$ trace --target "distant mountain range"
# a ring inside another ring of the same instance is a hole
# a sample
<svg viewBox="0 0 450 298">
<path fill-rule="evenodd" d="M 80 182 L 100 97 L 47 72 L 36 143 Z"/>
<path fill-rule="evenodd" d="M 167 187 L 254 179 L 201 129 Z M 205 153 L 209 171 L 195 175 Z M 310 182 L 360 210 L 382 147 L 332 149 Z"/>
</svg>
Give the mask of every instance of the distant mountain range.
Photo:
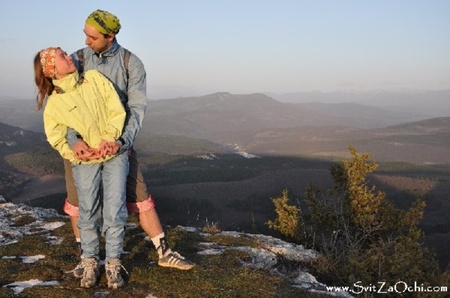
<svg viewBox="0 0 450 298">
<path fill-rule="evenodd" d="M 196 152 L 218 151 L 237 146 L 247 152 L 257 154 L 330 156 L 342 157 L 347 154 L 349 144 L 353 145 L 361 151 L 372 152 L 376 159 L 382 161 L 401 161 L 417 163 L 450 163 L 448 138 L 449 117 L 438 117 L 417 111 L 413 112 L 409 106 L 428 105 L 440 109 L 443 115 L 450 106 L 444 100 L 450 92 L 427 92 L 429 100 L 419 99 L 426 94 L 403 94 L 394 101 L 392 93 L 379 95 L 375 101 L 375 94 L 347 94 L 349 102 L 331 102 L 331 94 L 309 94 L 309 102 L 305 94 L 291 95 L 291 102 L 282 102 L 263 94 L 254 94 L 240 95 L 223 92 L 202 96 L 149 101 L 143 127 L 138 138 L 137 146 L 149 151 L 153 150 L 171 153 L 187 144 Z M 16 100 L 1 100 L 0 121 L 6 124 L 41 133 L 35 136 L 39 141 L 43 140 L 42 112 L 36 110 L 34 101 Z M 399 108 L 387 108 L 390 99 L 391 107 L 404 106 L 403 110 Z M 4 135 L 0 140 L 4 142 L 8 138 Z M 365 105 L 371 99 L 373 105 Z M 316 101 L 322 97 L 322 102 Z"/>
<path fill-rule="evenodd" d="M 43 116 L 42 111 L 38 111 L 36 102 L 33 100 L 16 99 L 6 98 L 0 98 L 0 122 L 25 129 L 37 132 L 43 132 Z"/>
<path fill-rule="evenodd" d="M 279 125 L 282 120 L 286 124 L 321 126 L 329 124 L 351 126 L 361 128 L 372 128 L 438 117 L 450 117 L 450 90 L 441 90 L 439 91 L 415 91 L 393 92 L 383 91 L 361 92 L 350 91 L 346 92 L 301 92 L 285 94 L 232 94 L 224 92 L 201 96 L 191 97 L 182 97 L 149 101 L 148 111 L 154 115 L 162 114 L 171 108 L 169 115 L 176 113 L 186 113 L 210 111 L 217 113 L 234 112 L 233 118 L 240 117 L 239 112 L 248 116 L 256 114 L 256 119 L 245 119 L 247 122 L 265 117 L 265 121 L 276 121 Z M 35 131 L 42 131 L 42 112 L 37 110 L 35 100 L 31 99 L 27 100 L 0 96 L 0 122 Z M 280 118 L 280 113 L 285 116 Z"/>
<path fill-rule="evenodd" d="M 282 102 L 311 103 L 311 102 L 328 103 L 358 103 L 363 105 L 383 108 L 392 111 L 415 115 L 421 115 L 426 118 L 439 117 L 445 117 L 450 116 L 450 107 L 449 103 L 450 97 L 450 90 L 439 90 L 417 91 L 412 90 L 404 91 L 366 91 L 362 92 L 354 91 L 330 92 L 302 92 L 283 94 L 266 94 L 271 97 Z"/>
<path fill-rule="evenodd" d="M 31 151 L 41 149 L 49 146 L 43 133 L 38 133 L 21 128 L 2 123 L 0 121 L 0 156 L 17 152 L 24 151 Z"/>
<path fill-rule="evenodd" d="M 262 94 L 238 95 L 226 93 L 217 93 L 200 97 L 168 99 L 149 102 L 147 113 L 145 120 L 152 125 L 152 130 L 169 132 L 173 133 L 173 123 L 178 131 L 181 126 L 184 133 L 209 137 L 211 133 L 215 134 L 219 132 L 249 130 L 247 129 L 283 128 L 301 126 L 347 126 L 359 128 L 375 128 L 430 118 L 422 115 L 398 112 L 370 106 L 366 106 L 356 103 L 289 103 L 281 102 Z"/>
</svg>

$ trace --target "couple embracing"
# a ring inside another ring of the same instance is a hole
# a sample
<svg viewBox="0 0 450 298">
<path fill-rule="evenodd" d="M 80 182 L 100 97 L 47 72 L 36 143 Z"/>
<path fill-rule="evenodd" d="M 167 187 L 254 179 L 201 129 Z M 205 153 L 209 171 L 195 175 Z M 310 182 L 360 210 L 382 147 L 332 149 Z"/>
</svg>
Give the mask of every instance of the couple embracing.
<svg viewBox="0 0 450 298">
<path fill-rule="evenodd" d="M 146 187 L 133 146 L 134 141 L 142 126 L 146 105 L 146 72 L 142 61 L 135 55 L 118 44 L 116 37 L 121 27 L 119 19 L 111 13 L 103 10 L 96 10 L 90 14 L 86 20 L 84 28 L 86 47 L 70 55 L 58 47 L 50 47 L 39 51 L 34 60 L 35 83 L 38 89 L 37 101 L 39 110 L 43 108 L 45 134 L 50 145 L 58 151 L 64 160 L 67 196 L 63 209 L 70 217 L 76 241 L 80 248 L 80 261 L 73 271 L 75 277 L 81 278 L 80 287 L 90 288 L 97 284 L 99 276 L 99 257 L 100 235 L 105 236 L 105 269 L 108 287 L 115 288 L 121 287 L 125 284 L 121 274 L 123 267 L 120 259 L 123 249 L 125 226 L 128 212 L 138 214 L 141 227 L 150 238 L 158 253 L 160 266 L 188 270 L 195 265 L 170 248 L 155 208 L 155 203 Z"/>
</svg>

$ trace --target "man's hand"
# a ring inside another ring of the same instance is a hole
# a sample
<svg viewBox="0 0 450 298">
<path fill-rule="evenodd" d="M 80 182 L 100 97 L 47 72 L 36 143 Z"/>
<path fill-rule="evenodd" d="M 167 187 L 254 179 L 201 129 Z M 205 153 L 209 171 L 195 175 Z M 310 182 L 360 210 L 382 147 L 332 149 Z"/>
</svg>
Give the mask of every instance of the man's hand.
<svg viewBox="0 0 450 298">
<path fill-rule="evenodd" d="M 72 150 L 76 158 L 83 161 L 87 161 L 91 159 L 94 154 L 94 150 L 87 145 L 83 140 L 79 140 L 72 148 Z"/>
<path fill-rule="evenodd" d="M 113 155 L 117 154 L 120 148 L 120 145 L 116 142 L 109 142 L 108 145 L 109 145 L 109 149 L 108 153 L 109 155 Z"/>
<path fill-rule="evenodd" d="M 109 142 L 103 139 L 99 146 L 96 153 L 97 156 L 104 157 L 107 155 L 114 155 L 119 151 L 120 147 L 116 142 Z"/>
</svg>

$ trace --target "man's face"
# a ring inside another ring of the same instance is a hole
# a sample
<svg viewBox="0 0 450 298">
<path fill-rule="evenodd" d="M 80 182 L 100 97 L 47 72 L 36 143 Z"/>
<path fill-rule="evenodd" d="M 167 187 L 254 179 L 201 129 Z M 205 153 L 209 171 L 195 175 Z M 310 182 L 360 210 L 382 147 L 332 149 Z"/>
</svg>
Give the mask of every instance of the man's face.
<svg viewBox="0 0 450 298">
<path fill-rule="evenodd" d="M 103 33 L 100 32 L 92 26 L 87 24 L 85 24 L 84 32 L 86 37 L 85 42 L 85 44 L 91 48 L 94 52 L 100 53 L 106 50 L 110 47 L 112 43 L 114 38 L 113 34 L 108 35 L 108 37 L 105 37 Z"/>
</svg>

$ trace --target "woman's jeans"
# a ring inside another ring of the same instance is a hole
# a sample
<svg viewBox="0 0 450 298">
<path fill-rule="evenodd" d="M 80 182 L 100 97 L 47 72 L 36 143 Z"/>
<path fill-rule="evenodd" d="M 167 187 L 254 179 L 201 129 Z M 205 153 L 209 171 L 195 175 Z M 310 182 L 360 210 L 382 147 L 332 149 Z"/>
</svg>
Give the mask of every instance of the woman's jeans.
<svg viewBox="0 0 450 298">
<path fill-rule="evenodd" d="M 72 164 L 74 178 L 77 189 L 79 200 L 79 215 L 78 226 L 80 230 L 82 254 L 83 258 L 95 258 L 99 259 L 99 249 L 100 231 L 105 236 L 105 242 L 106 260 L 114 258 L 120 258 L 123 251 L 124 229 L 127 218 L 126 199 L 126 182 L 129 169 L 128 155 L 126 152 L 104 162 L 91 164 Z"/>
</svg>

